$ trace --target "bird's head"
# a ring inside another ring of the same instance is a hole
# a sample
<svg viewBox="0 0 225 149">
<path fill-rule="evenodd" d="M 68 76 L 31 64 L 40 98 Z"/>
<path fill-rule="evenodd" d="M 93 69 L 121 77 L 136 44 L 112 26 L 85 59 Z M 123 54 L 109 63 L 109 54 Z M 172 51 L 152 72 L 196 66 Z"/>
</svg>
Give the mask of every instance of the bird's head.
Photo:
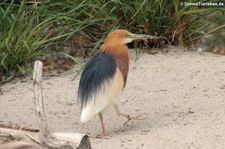
<svg viewBox="0 0 225 149">
<path fill-rule="evenodd" d="M 149 38 L 151 37 L 149 36 L 153 37 L 151 35 L 135 34 L 129 32 L 129 31 L 121 29 L 116 29 L 118 30 L 115 30 L 108 34 L 107 38 L 105 39 L 104 43 L 111 43 L 115 45 L 115 44 L 120 45 L 124 45 L 133 41 L 134 40 L 141 40 L 139 39 L 145 40 Z"/>
</svg>

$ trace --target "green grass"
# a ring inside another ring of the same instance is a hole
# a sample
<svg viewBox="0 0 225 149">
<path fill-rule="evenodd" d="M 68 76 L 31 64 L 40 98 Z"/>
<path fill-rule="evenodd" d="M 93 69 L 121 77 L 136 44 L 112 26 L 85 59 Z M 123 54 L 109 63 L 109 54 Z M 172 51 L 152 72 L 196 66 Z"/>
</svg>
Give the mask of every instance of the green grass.
<svg viewBox="0 0 225 149">
<path fill-rule="evenodd" d="M 46 51 L 44 49 L 54 43 L 51 42 L 60 37 L 55 37 L 51 36 L 49 29 L 51 28 L 53 20 L 51 18 L 43 20 L 44 21 L 39 21 L 39 17 L 37 14 L 37 9 L 31 6 L 27 7 L 24 2 L 20 5 L 15 5 L 11 4 L 10 6 L 0 7 L 0 20 L 1 24 L 0 31 L 1 36 L 0 37 L 0 71 L 7 75 L 13 70 L 23 72 L 26 62 L 33 56 L 42 54 Z"/>
<path fill-rule="evenodd" d="M 12 71 L 21 73 L 25 73 L 30 59 L 37 55 L 42 55 L 50 51 L 54 51 L 56 45 L 61 45 L 72 40 L 85 43 L 92 48 L 91 53 L 94 53 L 108 33 L 117 28 L 123 28 L 135 33 L 143 33 L 167 37 L 171 44 L 179 45 L 189 47 L 203 38 L 208 37 L 215 37 L 219 34 L 224 36 L 225 30 L 225 7 L 207 7 L 185 6 L 181 6 L 179 0 L 122 0 L 114 0 L 110 1 L 106 0 L 49 0 L 41 2 L 36 2 L 31 0 L 29 3 L 24 1 L 20 4 L 8 3 L 0 2 L 0 9 L 0 77 L 4 75 L 8 76 Z M 80 62 L 75 59 L 76 63 Z"/>
</svg>

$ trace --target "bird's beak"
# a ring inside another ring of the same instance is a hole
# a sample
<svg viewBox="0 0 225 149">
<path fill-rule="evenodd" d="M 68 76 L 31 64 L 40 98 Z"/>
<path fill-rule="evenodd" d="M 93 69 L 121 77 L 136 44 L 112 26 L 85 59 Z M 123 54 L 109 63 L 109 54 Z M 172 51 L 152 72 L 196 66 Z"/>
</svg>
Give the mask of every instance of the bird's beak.
<svg viewBox="0 0 225 149">
<path fill-rule="evenodd" d="M 134 40 L 141 40 L 154 39 L 158 38 L 159 37 L 150 35 L 138 34 L 132 34 L 131 32 L 130 37 L 131 38 Z"/>
</svg>

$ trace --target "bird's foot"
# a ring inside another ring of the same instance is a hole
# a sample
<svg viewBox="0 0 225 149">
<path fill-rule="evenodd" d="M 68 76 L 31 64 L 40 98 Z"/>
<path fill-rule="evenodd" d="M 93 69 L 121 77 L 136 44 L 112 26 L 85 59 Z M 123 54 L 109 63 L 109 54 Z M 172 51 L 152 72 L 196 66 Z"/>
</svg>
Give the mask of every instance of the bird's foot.
<svg viewBox="0 0 225 149">
<path fill-rule="evenodd" d="M 132 117 L 129 115 L 126 116 L 127 120 L 124 124 L 125 127 L 127 125 L 129 121 L 134 120 L 142 120 L 147 119 L 140 116 L 142 116 L 140 113 L 140 115 Z"/>
<path fill-rule="evenodd" d="M 96 136 L 96 138 L 100 138 L 109 139 L 111 137 L 109 133 L 103 132 L 105 133 L 102 133 Z"/>
</svg>

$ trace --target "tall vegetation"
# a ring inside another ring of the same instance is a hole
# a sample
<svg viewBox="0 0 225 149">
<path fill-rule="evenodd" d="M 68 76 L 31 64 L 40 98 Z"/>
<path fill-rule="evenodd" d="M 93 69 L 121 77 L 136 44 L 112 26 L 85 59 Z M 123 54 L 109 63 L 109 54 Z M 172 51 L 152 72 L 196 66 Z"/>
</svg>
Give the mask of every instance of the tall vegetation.
<svg viewBox="0 0 225 149">
<path fill-rule="evenodd" d="M 27 63 L 32 56 L 43 54 L 50 50 L 54 50 L 55 45 L 62 44 L 72 39 L 78 41 L 86 43 L 95 50 L 99 45 L 109 31 L 118 28 L 124 28 L 132 32 L 139 33 L 145 33 L 167 37 L 171 44 L 178 44 L 184 46 L 190 46 L 207 35 L 214 36 L 219 33 L 224 35 L 225 31 L 225 7 L 207 6 L 187 6 L 181 5 L 181 1 L 177 0 L 109 0 L 64 0 L 30 1 L 22 0 L 16 3 L 13 0 L 10 4 L 9 1 L 0 3 L 0 77 L 4 75 L 8 75 L 13 71 L 18 72 L 23 72 Z"/>
</svg>

